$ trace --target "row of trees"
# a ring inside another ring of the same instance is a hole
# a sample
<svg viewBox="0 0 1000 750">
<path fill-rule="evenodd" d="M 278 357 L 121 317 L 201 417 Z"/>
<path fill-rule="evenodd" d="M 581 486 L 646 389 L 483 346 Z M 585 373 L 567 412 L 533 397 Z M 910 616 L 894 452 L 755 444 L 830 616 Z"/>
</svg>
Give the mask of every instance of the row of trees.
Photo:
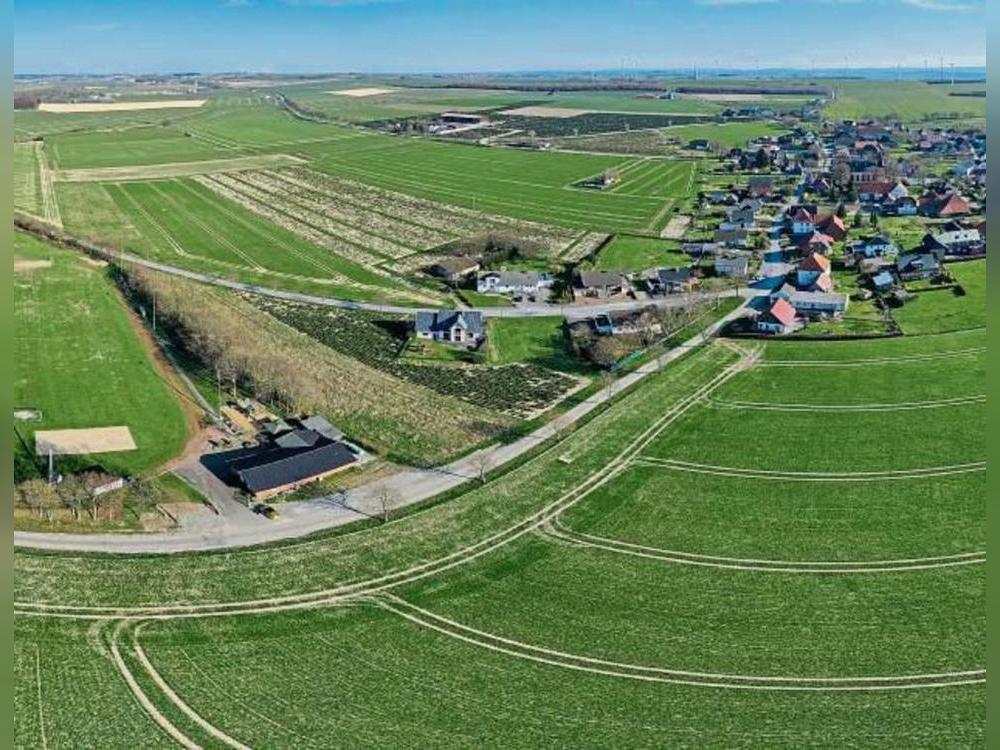
<svg viewBox="0 0 1000 750">
<path fill-rule="evenodd" d="M 16 498 L 20 505 L 29 509 L 36 515 L 51 522 L 53 512 L 59 509 L 69 509 L 72 513 L 74 520 L 79 520 L 84 512 L 88 513 L 93 521 L 99 520 L 100 509 L 114 505 L 114 493 L 92 494 L 86 482 L 86 475 L 68 475 L 59 484 L 53 485 L 40 478 L 27 480 L 16 486 Z"/>
</svg>

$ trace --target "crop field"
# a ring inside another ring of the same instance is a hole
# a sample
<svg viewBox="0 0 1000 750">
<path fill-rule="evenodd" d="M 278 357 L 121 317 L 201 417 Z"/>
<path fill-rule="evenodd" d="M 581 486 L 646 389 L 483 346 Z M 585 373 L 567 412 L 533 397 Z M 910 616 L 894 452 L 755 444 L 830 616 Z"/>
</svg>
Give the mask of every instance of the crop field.
<svg viewBox="0 0 1000 750">
<path fill-rule="evenodd" d="M 67 229 L 121 247 L 140 255 L 207 273 L 227 273 L 250 283 L 317 290 L 330 294 L 357 299 L 387 298 L 418 304 L 436 304 L 434 293 L 412 287 L 379 269 L 368 268 L 326 246 L 318 233 L 309 240 L 273 221 L 262 218 L 229 197 L 206 187 L 201 181 L 231 179 L 225 176 L 114 183 L 59 183 L 57 188 Z"/>
<path fill-rule="evenodd" d="M 526 152 L 407 140 L 372 134 L 364 141 L 328 144 L 316 157 L 316 169 L 392 190 L 538 222 L 605 231 L 657 231 L 667 222 L 672 205 L 693 195 L 692 165 L 664 162 L 661 175 L 664 184 L 652 179 L 650 188 L 633 194 L 624 189 L 616 192 L 573 189 L 574 184 L 614 166 L 625 170 L 633 160 L 595 155 Z"/>
<path fill-rule="evenodd" d="M 918 123 L 924 120 L 939 119 L 943 115 L 967 118 L 986 118 L 986 99 L 966 96 L 950 96 L 954 92 L 981 90 L 984 84 L 929 84 L 921 82 L 895 82 L 890 86 L 873 82 L 837 82 L 837 99 L 828 104 L 824 111 L 826 117 L 843 119 L 872 117 L 897 118 L 905 122 Z"/>
<path fill-rule="evenodd" d="M 113 664 L 159 728 L 198 743 L 310 746 L 399 742 L 435 745 L 457 736 L 488 746 L 527 747 L 557 739 L 576 746 L 664 744 L 800 746 L 831 741 L 862 746 L 979 744 L 982 740 L 985 642 L 985 475 L 980 464 L 959 469 L 949 445 L 981 446 L 983 429 L 973 412 L 941 403 L 942 383 L 957 375 L 956 397 L 977 397 L 985 383 L 959 371 L 983 372 L 982 331 L 882 341 L 770 343 L 754 350 L 719 342 L 695 351 L 651 378 L 569 436 L 511 471 L 456 498 L 378 527 L 262 549 L 164 558 L 66 557 L 17 552 L 16 599 L 23 611 L 97 617 L 134 614 L 132 622 L 98 629 L 97 641 L 118 655 Z M 51 673 L 32 658 L 50 636 L 32 620 L 18 650 L 17 694 L 25 716 L 50 716 L 43 689 Z M 795 421 L 795 404 L 826 387 L 810 415 L 824 421 L 817 439 Z M 692 462 L 737 467 L 756 459 L 759 470 L 745 474 L 691 471 Z M 711 434 L 691 463 L 678 461 L 695 431 Z M 928 363 L 922 379 L 892 372 L 884 388 L 878 371 L 901 367 L 913 375 L 913 362 Z M 859 423 L 877 403 L 884 427 Z M 429 693 L 455 710 L 429 711 L 424 700 Z M 697 739 L 677 733 L 678 723 L 698 727 Z M 24 720 L 26 737 L 37 737 L 39 722 Z M 773 448 L 770 465 L 761 459 L 759 445 Z M 857 436 L 871 434 L 878 445 L 859 444 Z M 309 602 L 326 607 L 282 612 Z M 951 472 L 930 471 L 952 461 Z"/>
<path fill-rule="evenodd" d="M 437 114 L 446 111 L 472 112 L 509 106 L 539 97 L 523 92 L 467 89 L 397 88 L 378 94 L 357 97 L 333 94 L 336 88 L 326 84 L 287 89 L 283 92 L 301 106 L 334 119 L 359 123 Z"/>
<path fill-rule="evenodd" d="M 76 169 L 121 166 L 132 166 L 171 162 L 194 161 L 223 158 L 229 155 L 227 151 L 168 127 L 148 126 L 124 130 L 65 133 L 46 138 L 46 147 L 55 166 L 61 169 Z"/>
<path fill-rule="evenodd" d="M 697 177 L 699 173 L 698 162 L 688 161 L 653 159 L 640 159 L 626 164 L 619 169 L 620 181 L 606 191 L 610 193 L 656 197 L 667 199 L 682 196 L 690 196 L 695 191 Z"/>
<path fill-rule="evenodd" d="M 138 448 L 134 451 L 86 456 L 80 460 L 101 464 L 111 471 L 139 474 L 159 466 L 181 450 L 187 435 L 187 425 L 172 384 L 166 382 L 137 333 L 116 290 L 101 269 L 86 264 L 79 255 L 17 233 L 14 253 L 27 270 L 17 271 L 14 280 L 16 327 L 15 351 L 16 373 L 14 399 L 18 408 L 39 410 L 41 419 L 17 422 L 18 432 L 31 447 L 35 430 L 129 426 Z M 26 455 L 22 452 L 18 468 L 31 471 Z M 75 459 L 60 459 L 71 464 Z"/>
</svg>

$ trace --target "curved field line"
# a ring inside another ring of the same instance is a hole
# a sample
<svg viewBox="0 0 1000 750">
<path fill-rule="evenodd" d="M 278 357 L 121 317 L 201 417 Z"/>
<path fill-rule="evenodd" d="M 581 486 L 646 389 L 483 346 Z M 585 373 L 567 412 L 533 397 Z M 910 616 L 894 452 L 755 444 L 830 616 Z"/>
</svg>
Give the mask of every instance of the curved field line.
<svg viewBox="0 0 1000 750">
<path fill-rule="evenodd" d="M 121 621 L 110 638 L 110 652 L 114 663 L 132 693 L 141 706 L 168 735 L 181 745 L 189 750 L 201 750 L 200 746 L 188 737 L 160 712 L 143 691 L 129 669 L 118 648 L 117 639 L 122 629 L 127 625 L 128 621 Z"/>
<path fill-rule="evenodd" d="M 383 595 L 372 599 L 371 603 L 416 624 L 452 638 L 496 652 L 541 663 L 593 673 L 644 681 L 733 689 L 799 691 L 859 691 L 913 689 L 951 686 L 985 682 L 985 669 L 905 675 L 845 677 L 808 677 L 734 674 L 693 671 L 664 668 L 618 662 L 553 650 L 506 638 L 473 628 L 441 616 L 392 595 Z"/>
<path fill-rule="evenodd" d="M 224 744 L 236 750 L 251 750 L 250 748 L 211 724 L 191 708 L 169 685 L 158 672 L 149 660 L 138 641 L 138 633 L 145 623 L 138 625 L 132 633 L 132 647 L 137 658 L 157 687 L 178 709 L 210 735 Z"/>
<path fill-rule="evenodd" d="M 676 460 L 645 456 L 638 456 L 631 462 L 634 465 L 723 476 L 770 480 L 834 482 L 900 480 L 939 477 L 985 470 L 986 462 L 982 461 L 960 464 L 910 469 L 854 472 L 821 472 L 766 470 L 703 464 Z"/>
<path fill-rule="evenodd" d="M 985 353 L 986 346 L 910 355 L 902 355 L 895 357 L 882 357 L 845 360 L 764 360 L 759 363 L 759 367 L 849 367 L 914 362 L 920 362 L 947 358 Z"/>
<path fill-rule="evenodd" d="M 734 400 L 707 399 L 708 406 L 715 408 L 739 410 L 752 410 L 790 412 L 882 412 L 916 410 L 941 408 L 982 403 L 986 402 L 986 394 L 981 394 L 961 397 L 922 401 L 887 403 L 829 404 L 761 402 Z"/>
<path fill-rule="evenodd" d="M 749 356 L 731 365 L 695 391 L 680 399 L 660 417 L 627 444 L 616 457 L 554 501 L 517 523 L 484 539 L 442 557 L 374 578 L 344 584 L 330 589 L 301 594 L 225 603 L 115 608 L 102 606 L 64 605 L 44 603 L 15 602 L 16 611 L 21 614 L 87 619 L 97 619 L 110 616 L 161 619 L 207 616 L 220 616 L 309 607 L 337 602 L 347 598 L 379 592 L 392 587 L 415 581 L 457 567 L 503 547 L 544 524 L 614 478 L 629 466 L 632 458 L 647 446 L 668 427 L 713 390 L 748 366 Z"/>
<path fill-rule="evenodd" d="M 677 564 L 746 571 L 790 573 L 840 574 L 897 572 L 932 569 L 986 563 L 986 551 L 979 551 L 921 558 L 863 561 L 797 561 L 738 558 L 683 552 L 632 543 L 588 534 L 571 530 L 562 525 L 557 518 L 550 524 L 541 528 L 540 533 L 575 545 Z"/>
</svg>

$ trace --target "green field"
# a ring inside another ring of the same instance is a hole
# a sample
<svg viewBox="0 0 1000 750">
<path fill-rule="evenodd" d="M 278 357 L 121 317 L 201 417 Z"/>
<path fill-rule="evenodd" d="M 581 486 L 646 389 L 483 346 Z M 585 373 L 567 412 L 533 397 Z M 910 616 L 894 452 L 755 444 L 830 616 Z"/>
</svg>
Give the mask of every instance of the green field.
<svg viewBox="0 0 1000 750">
<path fill-rule="evenodd" d="M 25 261 L 51 261 L 51 265 L 17 272 L 14 281 L 17 327 L 15 345 L 16 374 L 14 400 L 18 407 L 41 410 L 41 420 L 17 422 L 17 430 L 31 447 L 35 430 L 128 425 L 139 450 L 62 459 L 68 469 L 80 462 L 101 464 L 109 470 L 137 475 L 159 466 L 181 450 L 187 434 L 186 420 L 177 402 L 177 394 L 154 365 L 144 345 L 140 343 L 123 302 L 102 269 L 86 265 L 82 255 L 45 244 L 18 233 L 15 248 L 16 258 Z M 22 451 L 18 463 L 27 472 L 31 470 Z"/>
<path fill-rule="evenodd" d="M 657 267 L 688 266 L 691 261 L 689 256 L 679 251 L 677 242 L 641 236 L 619 235 L 602 248 L 595 263 L 597 269 L 639 271 Z"/>
<path fill-rule="evenodd" d="M 557 317 L 497 318 L 490 323 L 489 336 L 489 362 L 497 364 L 528 363 L 563 371 L 578 372 L 586 370 L 586 365 L 573 355 L 563 329 L 563 318 Z"/>
<path fill-rule="evenodd" d="M 681 139 L 685 145 L 690 141 L 696 139 L 706 139 L 711 143 L 718 144 L 724 148 L 747 147 L 749 141 L 753 139 L 768 136 L 780 136 L 788 131 L 776 124 L 765 122 L 738 122 L 740 123 L 683 125 L 662 129 L 665 135 Z"/>
<path fill-rule="evenodd" d="M 573 184 L 613 167 L 627 168 L 633 161 L 625 158 L 575 154 L 525 152 L 429 142 L 374 135 L 325 145 L 314 152 L 317 169 L 394 190 L 477 209 L 545 223 L 607 231 L 658 231 L 668 221 L 672 206 L 692 196 L 694 188 L 689 162 L 663 163 L 661 178 L 652 188 L 640 187 L 634 193 L 624 184 L 618 190 L 598 191 L 573 188 Z"/>
<path fill-rule="evenodd" d="M 41 217 L 44 213 L 44 205 L 38 161 L 38 152 L 36 143 L 14 143 L 13 177 L 14 181 L 14 206 L 16 210 Z"/>
<path fill-rule="evenodd" d="M 956 115 L 962 118 L 985 118 L 986 106 L 985 98 L 949 95 L 954 92 L 982 90 L 984 84 L 929 84 L 921 82 L 848 82 L 836 82 L 837 97 L 827 105 L 824 111 L 828 118 L 856 119 L 870 117 L 897 118 L 905 122 L 918 123 L 924 120 L 940 119 L 942 115 Z"/>
<path fill-rule="evenodd" d="M 986 302 L 986 260 L 977 260 L 966 262 L 949 264 L 946 268 L 956 279 L 965 294 L 959 296 L 952 287 L 917 293 L 901 308 L 892 311 L 893 316 L 906 334 L 926 334 L 974 328 L 985 326 Z"/>
<path fill-rule="evenodd" d="M 87 168 L 192 161 L 223 158 L 231 154 L 227 150 L 210 144 L 169 127 L 151 126 L 123 130 L 99 131 L 61 134 L 46 138 L 46 147 L 55 166 L 62 169 Z"/>
</svg>

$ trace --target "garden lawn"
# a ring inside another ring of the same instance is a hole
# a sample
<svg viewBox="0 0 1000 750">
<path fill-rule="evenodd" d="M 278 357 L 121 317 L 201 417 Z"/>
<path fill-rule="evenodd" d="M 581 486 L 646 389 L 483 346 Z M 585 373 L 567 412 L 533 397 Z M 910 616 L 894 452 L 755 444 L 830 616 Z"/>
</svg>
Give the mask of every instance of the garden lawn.
<svg viewBox="0 0 1000 750">
<path fill-rule="evenodd" d="M 15 253 L 19 260 L 51 260 L 52 266 L 16 272 L 14 280 L 16 330 L 14 399 L 16 406 L 41 410 L 41 421 L 18 421 L 17 428 L 32 449 L 35 430 L 128 426 L 139 449 L 132 451 L 57 459 L 57 464 L 70 468 L 98 463 L 113 471 L 137 475 L 157 467 L 182 450 L 188 428 L 175 393 L 154 365 L 146 343 L 141 342 L 123 301 L 103 269 L 86 265 L 83 255 L 40 242 L 26 235 L 16 234 Z"/>
<path fill-rule="evenodd" d="M 667 128 L 661 131 L 666 135 L 681 139 L 684 144 L 696 139 L 705 139 L 726 148 L 746 147 L 749 141 L 756 138 L 767 136 L 779 136 L 789 131 L 785 128 L 771 122 L 739 122 L 735 123 L 685 125 Z"/>
<path fill-rule="evenodd" d="M 609 270 L 641 271 L 657 267 L 689 266 L 691 262 L 690 257 L 677 249 L 679 242 L 643 236 L 627 235 L 622 234 L 615 237 L 601 249 L 595 263 L 596 269 Z"/>
<path fill-rule="evenodd" d="M 906 334 L 927 334 L 982 327 L 985 323 L 986 303 L 986 260 L 975 260 L 966 262 L 949 264 L 947 268 L 964 291 L 964 295 L 957 295 L 953 289 L 938 289 L 914 294 L 904 306 L 893 310 L 892 315 Z"/>
<path fill-rule="evenodd" d="M 520 363 L 533 364 L 557 370 L 576 373 L 588 370 L 587 366 L 571 352 L 564 330 L 562 317 L 495 318 L 489 323 L 488 343 L 489 361 L 494 364 L 507 364 Z"/>
</svg>

